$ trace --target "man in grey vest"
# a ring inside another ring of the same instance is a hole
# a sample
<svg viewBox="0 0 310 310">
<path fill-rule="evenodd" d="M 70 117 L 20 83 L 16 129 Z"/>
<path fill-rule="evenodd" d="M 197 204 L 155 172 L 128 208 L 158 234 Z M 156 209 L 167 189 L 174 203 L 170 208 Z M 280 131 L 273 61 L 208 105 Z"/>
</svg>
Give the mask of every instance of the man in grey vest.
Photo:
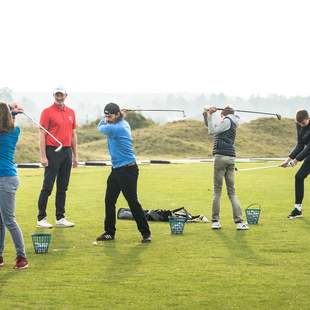
<svg viewBox="0 0 310 310">
<path fill-rule="evenodd" d="M 220 203 L 223 181 L 224 176 L 225 178 L 227 192 L 229 199 L 230 199 L 233 211 L 233 217 L 237 230 L 247 230 L 248 228 L 247 224 L 242 221 L 242 213 L 239 202 L 235 193 L 235 183 L 234 179 L 235 171 L 235 144 L 236 130 L 239 124 L 239 117 L 234 114 L 234 109 L 228 106 L 221 111 L 221 119 L 217 121 L 214 119 L 215 115 L 214 113 L 217 111 L 216 107 L 210 107 L 206 109 L 203 114 L 206 126 L 208 127 L 208 133 L 214 136 L 213 154 L 214 156 L 214 188 L 212 214 L 212 229 L 221 229 L 220 218 Z"/>
</svg>

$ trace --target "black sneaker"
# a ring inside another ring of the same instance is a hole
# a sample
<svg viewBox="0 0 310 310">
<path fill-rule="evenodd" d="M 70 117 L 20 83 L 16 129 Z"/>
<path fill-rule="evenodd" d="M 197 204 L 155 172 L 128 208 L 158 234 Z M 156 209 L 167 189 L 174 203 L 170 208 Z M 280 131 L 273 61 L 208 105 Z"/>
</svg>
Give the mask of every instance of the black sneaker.
<svg viewBox="0 0 310 310">
<path fill-rule="evenodd" d="M 4 266 L 4 261 L 2 256 L 0 256 L 0 267 Z"/>
<path fill-rule="evenodd" d="M 143 236 L 142 237 L 141 243 L 142 242 L 143 243 L 147 243 L 151 242 L 151 235 L 145 235 Z"/>
<path fill-rule="evenodd" d="M 104 233 L 98 237 L 97 237 L 96 241 L 109 241 L 114 240 L 114 235 L 109 234 L 105 232 L 106 233 Z"/>
<path fill-rule="evenodd" d="M 302 211 L 300 211 L 296 208 L 294 208 L 290 214 L 288 216 L 289 219 L 293 219 L 302 217 Z"/>
</svg>

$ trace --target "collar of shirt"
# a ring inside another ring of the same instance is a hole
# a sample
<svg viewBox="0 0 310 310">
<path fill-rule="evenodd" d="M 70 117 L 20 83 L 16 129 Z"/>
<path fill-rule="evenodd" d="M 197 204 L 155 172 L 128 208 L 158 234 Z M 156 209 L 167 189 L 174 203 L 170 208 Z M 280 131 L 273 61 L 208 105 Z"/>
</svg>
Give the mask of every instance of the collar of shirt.
<svg viewBox="0 0 310 310">
<path fill-rule="evenodd" d="M 61 108 L 55 101 L 53 105 L 53 106 L 55 106 L 53 107 L 59 111 L 66 111 L 66 107 L 64 104 Z"/>
</svg>

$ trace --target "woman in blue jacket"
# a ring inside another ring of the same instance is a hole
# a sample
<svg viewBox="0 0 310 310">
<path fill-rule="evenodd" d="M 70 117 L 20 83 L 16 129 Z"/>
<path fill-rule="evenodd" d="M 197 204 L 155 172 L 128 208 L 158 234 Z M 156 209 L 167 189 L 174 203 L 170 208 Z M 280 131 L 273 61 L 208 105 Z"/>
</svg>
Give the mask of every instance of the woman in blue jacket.
<svg viewBox="0 0 310 310">
<path fill-rule="evenodd" d="M 16 259 L 15 268 L 20 269 L 24 269 L 28 267 L 28 263 L 26 257 L 23 236 L 21 230 L 16 222 L 15 215 L 15 199 L 16 193 L 19 183 L 16 167 L 14 161 L 14 155 L 16 146 L 20 132 L 20 128 L 14 126 L 13 114 L 14 115 L 23 111 L 16 104 L 12 109 L 12 115 L 9 107 L 6 103 L 0 103 L 0 268 L 4 265 L 3 257 L 5 234 L 5 229 L 8 229 L 12 237 L 16 250 Z"/>
</svg>

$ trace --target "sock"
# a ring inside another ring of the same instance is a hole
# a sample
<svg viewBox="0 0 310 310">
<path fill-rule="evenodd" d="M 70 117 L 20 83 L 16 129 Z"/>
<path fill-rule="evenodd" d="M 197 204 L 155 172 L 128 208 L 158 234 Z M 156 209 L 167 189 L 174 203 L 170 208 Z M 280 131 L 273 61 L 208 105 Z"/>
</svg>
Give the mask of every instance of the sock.
<svg viewBox="0 0 310 310">
<path fill-rule="evenodd" d="M 302 211 L 302 205 L 300 204 L 295 204 L 295 207 L 298 211 Z"/>
</svg>

